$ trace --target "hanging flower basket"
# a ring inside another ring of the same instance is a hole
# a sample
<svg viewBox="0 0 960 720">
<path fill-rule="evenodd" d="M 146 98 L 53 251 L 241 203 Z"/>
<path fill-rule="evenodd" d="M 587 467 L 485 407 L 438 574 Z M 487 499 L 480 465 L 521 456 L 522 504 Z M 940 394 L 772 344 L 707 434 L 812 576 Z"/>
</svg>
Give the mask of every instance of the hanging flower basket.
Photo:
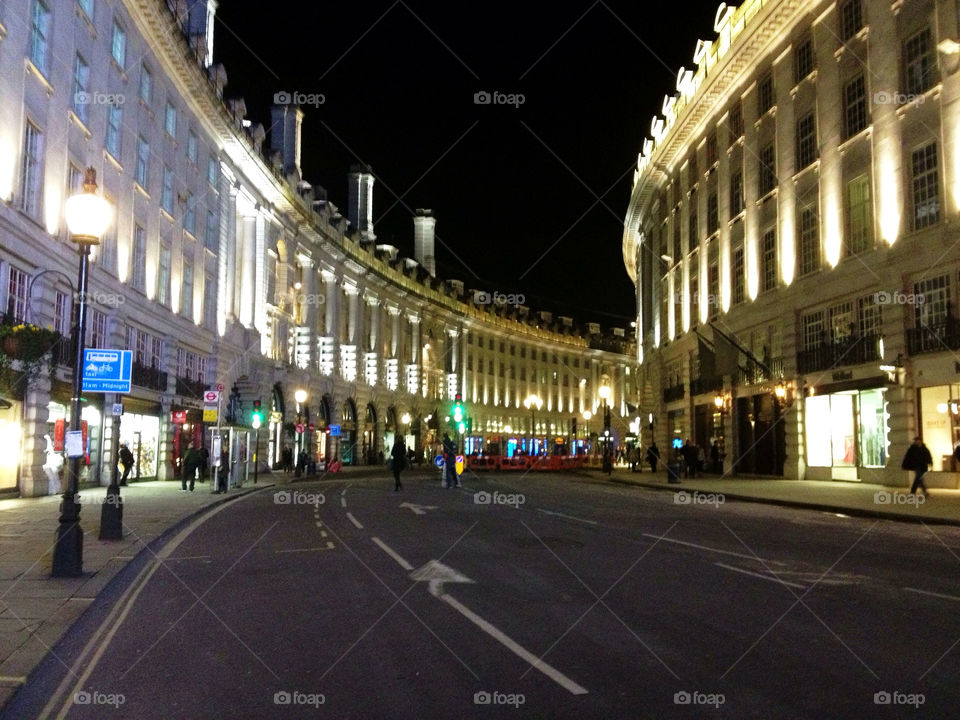
<svg viewBox="0 0 960 720">
<path fill-rule="evenodd" d="M 12 359 L 20 359 L 21 355 L 21 347 L 20 338 L 13 335 L 7 335 L 3 340 L 2 347 L 3 353 Z"/>
</svg>

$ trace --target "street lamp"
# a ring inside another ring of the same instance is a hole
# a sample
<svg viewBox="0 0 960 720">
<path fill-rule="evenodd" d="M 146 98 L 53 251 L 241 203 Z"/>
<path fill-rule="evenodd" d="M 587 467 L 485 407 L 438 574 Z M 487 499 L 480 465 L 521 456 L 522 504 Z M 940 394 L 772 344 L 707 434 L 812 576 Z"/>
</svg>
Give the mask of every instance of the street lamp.
<svg viewBox="0 0 960 720">
<path fill-rule="evenodd" d="M 536 430 L 535 427 L 535 412 L 542 407 L 543 400 L 538 395 L 531 393 L 524 401 L 524 406 L 531 411 L 531 452 L 535 441 Z"/>
<path fill-rule="evenodd" d="M 86 170 L 82 193 L 70 197 L 65 204 L 65 219 L 73 241 L 78 247 L 80 258 L 77 288 L 78 300 L 73 340 L 75 353 L 73 393 L 71 415 L 71 431 L 78 434 L 81 430 L 81 404 L 84 345 L 86 326 L 86 300 L 90 247 L 99 243 L 110 221 L 110 205 L 97 193 L 96 172 L 92 167 Z M 78 577 L 83 573 L 83 532 L 79 524 L 80 504 L 76 500 L 83 453 L 70 458 L 69 481 L 63 496 L 52 565 L 52 575 L 56 577 Z M 119 487 L 114 473 L 108 492 L 108 506 L 112 499 L 114 507 L 119 509 Z"/>
<path fill-rule="evenodd" d="M 259 413 L 253 413 L 251 424 L 255 431 L 255 447 L 253 461 L 254 459 L 254 484 L 257 484 L 258 478 L 258 467 L 259 445 L 259 430 L 261 426 L 261 417 Z"/>
<path fill-rule="evenodd" d="M 603 460 L 603 471 L 609 475 L 612 470 L 612 463 L 610 443 L 610 414 L 609 407 L 607 402 L 611 395 L 611 390 L 609 386 L 604 384 L 598 388 L 598 394 L 603 401 L 604 413 L 604 428 L 605 446 Z"/>
</svg>

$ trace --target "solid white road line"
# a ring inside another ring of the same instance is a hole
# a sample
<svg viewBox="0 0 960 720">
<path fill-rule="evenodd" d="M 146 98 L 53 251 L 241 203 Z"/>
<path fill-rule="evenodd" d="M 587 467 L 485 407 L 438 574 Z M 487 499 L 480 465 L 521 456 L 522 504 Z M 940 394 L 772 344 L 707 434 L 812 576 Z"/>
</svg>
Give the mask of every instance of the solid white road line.
<svg viewBox="0 0 960 720">
<path fill-rule="evenodd" d="M 542 513 L 567 519 L 575 520 L 581 522 L 598 525 L 597 521 L 586 519 L 580 518 L 562 513 L 538 508 L 537 511 Z"/>
<path fill-rule="evenodd" d="M 521 646 L 490 623 L 479 616 L 448 594 L 444 594 L 439 597 L 485 632 L 533 667 L 543 673 L 574 695 L 587 694 L 587 690 Z"/>
<path fill-rule="evenodd" d="M 780 579 L 774 576 L 758 573 L 727 565 L 716 561 L 715 565 L 722 568 L 754 577 L 805 590 L 806 586 Z"/>
<path fill-rule="evenodd" d="M 724 550 L 698 544 L 647 533 L 643 533 L 644 536 L 656 539 L 663 542 L 667 542 L 696 548 L 713 552 L 757 561 L 761 561 L 767 564 L 783 565 L 783 562 L 757 558 L 753 555 Z"/>
<path fill-rule="evenodd" d="M 376 544 L 402 567 L 408 571 L 414 570 L 414 567 L 377 537 L 371 537 L 372 541 Z"/>
<path fill-rule="evenodd" d="M 357 529 L 363 529 L 364 526 L 354 517 L 352 513 L 348 512 L 346 514 L 348 518 L 353 524 Z"/>
<path fill-rule="evenodd" d="M 281 550 L 276 550 L 275 553 L 297 553 L 302 552 L 321 551 L 333 549 L 334 546 L 333 543 L 328 541 L 324 547 L 306 548 L 291 549 Z"/>
<path fill-rule="evenodd" d="M 960 601 L 960 597 L 944 594 L 908 587 L 903 587 L 902 590 L 935 597 L 956 601 Z"/>
</svg>

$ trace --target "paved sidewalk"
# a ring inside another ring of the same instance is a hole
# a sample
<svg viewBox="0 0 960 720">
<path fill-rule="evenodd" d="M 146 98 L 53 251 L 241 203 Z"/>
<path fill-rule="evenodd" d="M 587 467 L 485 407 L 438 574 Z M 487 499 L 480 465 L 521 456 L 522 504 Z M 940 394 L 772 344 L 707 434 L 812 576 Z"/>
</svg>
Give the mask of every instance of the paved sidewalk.
<svg viewBox="0 0 960 720">
<path fill-rule="evenodd" d="M 960 490 L 934 488 L 927 499 L 909 495 L 909 486 L 888 486 L 856 482 L 820 481 L 718 477 L 709 475 L 693 479 L 681 478 L 681 484 L 668 483 L 666 472 L 632 472 L 627 468 L 616 468 L 610 477 L 610 481 L 661 490 L 723 494 L 725 498 L 829 511 L 854 515 L 904 521 L 927 522 L 960 526 Z M 592 477 L 608 477 L 598 471 L 590 471 Z"/>
<path fill-rule="evenodd" d="M 101 503 L 106 494 L 105 486 L 81 490 L 81 526 L 84 531 L 83 576 L 78 578 L 52 578 L 50 574 L 53 544 L 59 513 L 60 496 L 0 500 L 0 709 L 4 705 L 69 628 L 113 578 L 150 543 L 175 526 L 213 506 L 283 481 L 282 477 L 268 476 L 256 484 L 248 483 L 225 494 L 213 494 L 211 482 L 198 483 L 194 492 L 180 492 L 180 481 L 158 481 L 137 483 L 121 488 L 124 501 L 124 536 L 122 540 L 104 541 L 98 540 Z"/>
</svg>

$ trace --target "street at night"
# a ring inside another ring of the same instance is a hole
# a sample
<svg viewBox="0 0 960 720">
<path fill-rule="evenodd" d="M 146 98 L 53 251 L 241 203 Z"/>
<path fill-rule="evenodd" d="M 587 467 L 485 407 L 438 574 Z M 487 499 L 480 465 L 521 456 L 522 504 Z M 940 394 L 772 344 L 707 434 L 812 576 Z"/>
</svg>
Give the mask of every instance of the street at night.
<svg viewBox="0 0 960 720">
<path fill-rule="evenodd" d="M 51 718 L 267 717 L 399 718 L 404 717 L 654 718 L 717 717 L 750 718 L 949 717 L 957 701 L 954 607 L 958 538 L 955 528 L 898 523 L 729 501 L 721 495 L 687 495 L 622 486 L 585 476 L 465 477 L 461 490 L 440 488 L 438 474 L 412 473 L 399 493 L 382 476 L 275 487 L 227 504 L 183 531 L 134 582 L 113 592 L 112 615 L 65 638 L 65 647 L 76 651 L 74 675 L 49 662 L 5 717 L 32 717 L 46 705 Z M 917 705 L 883 707 L 874 703 L 877 692 Z"/>
</svg>

